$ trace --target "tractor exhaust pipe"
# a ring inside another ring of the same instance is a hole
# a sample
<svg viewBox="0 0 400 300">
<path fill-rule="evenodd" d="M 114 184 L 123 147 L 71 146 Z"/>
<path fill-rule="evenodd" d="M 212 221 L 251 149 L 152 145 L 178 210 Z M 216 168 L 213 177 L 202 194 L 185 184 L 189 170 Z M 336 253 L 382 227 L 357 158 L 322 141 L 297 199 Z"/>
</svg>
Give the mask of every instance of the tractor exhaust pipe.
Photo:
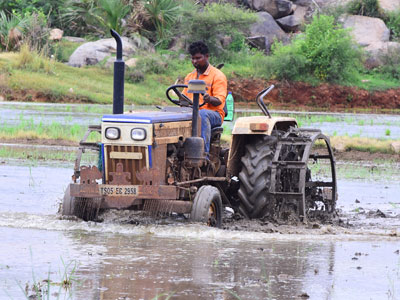
<svg viewBox="0 0 400 300">
<path fill-rule="evenodd" d="M 193 93 L 193 101 L 192 124 L 192 136 L 187 138 L 184 143 L 184 149 L 185 157 L 187 164 L 193 167 L 199 167 L 203 165 L 205 157 L 204 150 L 204 139 L 198 136 L 198 129 L 199 107 L 199 95 L 206 93 L 206 83 L 201 80 L 190 80 L 188 86 L 188 93 Z"/>
<path fill-rule="evenodd" d="M 122 57 L 122 41 L 120 35 L 115 31 L 111 29 L 111 34 L 116 41 L 117 45 L 117 55 L 116 59 L 114 63 L 114 68 L 113 91 L 113 114 L 123 114 L 124 110 L 124 78 L 125 64 Z"/>
</svg>

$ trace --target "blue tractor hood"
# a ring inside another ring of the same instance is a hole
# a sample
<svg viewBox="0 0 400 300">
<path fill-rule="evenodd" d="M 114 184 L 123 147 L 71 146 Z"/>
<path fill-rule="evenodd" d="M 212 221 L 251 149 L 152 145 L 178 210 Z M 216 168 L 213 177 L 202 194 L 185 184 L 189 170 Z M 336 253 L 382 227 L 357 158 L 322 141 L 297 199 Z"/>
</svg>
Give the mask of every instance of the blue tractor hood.
<svg viewBox="0 0 400 300">
<path fill-rule="evenodd" d="M 138 112 L 122 114 L 116 114 L 104 115 L 102 118 L 102 122 L 107 122 L 130 123 L 143 123 L 150 124 L 154 123 L 171 122 L 188 121 L 192 120 L 192 112 L 174 112 L 152 111 L 143 112 Z"/>
</svg>

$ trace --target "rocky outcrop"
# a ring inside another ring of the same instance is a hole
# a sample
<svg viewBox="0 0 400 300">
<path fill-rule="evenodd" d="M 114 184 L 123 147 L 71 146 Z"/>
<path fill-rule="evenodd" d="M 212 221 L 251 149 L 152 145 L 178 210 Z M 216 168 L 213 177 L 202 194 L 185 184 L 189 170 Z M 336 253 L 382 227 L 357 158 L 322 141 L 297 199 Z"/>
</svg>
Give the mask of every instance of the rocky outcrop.
<svg viewBox="0 0 400 300">
<path fill-rule="evenodd" d="M 346 16 L 341 19 L 344 28 L 351 28 L 355 40 L 367 53 L 366 67 L 373 68 L 382 64 L 381 57 L 394 49 L 399 49 L 400 44 L 389 41 L 390 35 L 390 31 L 381 19 L 362 16 Z"/>
<path fill-rule="evenodd" d="M 250 35 L 248 38 L 249 43 L 254 46 L 267 52 L 269 52 L 271 47 L 275 40 L 282 41 L 287 41 L 288 38 L 284 31 L 277 24 L 274 19 L 269 13 L 265 12 L 259 12 L 258 15 L 259 19 L 256 23 L 251 26 L 250 31 Z"/>
<path fill-rule="evenodd" d="M 382 10 L 386 12 L 390 12 L 398 10 L 400 10 L 400 0 L 378 0 L 379 5 Z"/>
<path fill-rule="evenodd" d="M 80 67 L 88 65 L 94 65 L 98 63 L 109 59 L 112 55 L 116 53 L 116 43 L 114 39 L 110 38 L 111 39 L 104 39 L 93 42 L 90 42 L 83 44 L 76 49 L 69 59 L 68 65 L 76 67 Z M 130 56 L 138 51 L 140 45 L 133 40 L 124 37 L 122 38 L 123 48 L 123 53 L 125 57 Z M 149 47 L 145 47 L 149 50 L 153 50 Z"/>
<path fill-rule="evenodd" d="M 264 11 L 269 13 L 272 17 L 276 18 L 280 18 L 289 15 L 292 11 L 292 2 L 287 0 L 248 0 L 247 2 L 250 8 L 257 11 Z"/>
<path fill-rule="evenodd" d="M 363 47 L 367 47 L 376 43 L 386 42 L 389 41 L 390 35 L 390 31 L 385 24 L 381 19 L 363 16 L 355 15 L 347 15 L 341 19 L 344 28 L 351 28 L 353 36 L 358 44 Z"/>
<path fill-rule="evenodd" d="M 290 32 L 296 32 L 305 21 L 306 13 L 307 15 L 308 8 L 304 6 L 296 6 L 293 14 L 282 18 L 277 19 L 276 21 L 284 30 Z"/>
<path fill-rule="evenodd" d="M 367 53 L 367 57 L 365 62 L 365 66 L 370 69 L 375 68 L 382 65 L 387 63 L 385 56 L 390 55 L 394 53 L 400 53 L 400 43 L 396 42 L 392 42 L 388 42 L 374 43 L 365 48 L 365 49 Z"/>
</svg>

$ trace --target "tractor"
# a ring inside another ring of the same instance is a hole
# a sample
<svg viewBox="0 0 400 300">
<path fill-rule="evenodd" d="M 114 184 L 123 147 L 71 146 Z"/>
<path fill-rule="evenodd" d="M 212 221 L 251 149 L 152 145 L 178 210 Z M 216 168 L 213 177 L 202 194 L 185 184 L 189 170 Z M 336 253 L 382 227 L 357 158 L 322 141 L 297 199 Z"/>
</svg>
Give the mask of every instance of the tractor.
<svg viewBox="0 0 400 300">
<path fill-rule="evenodd" d="M 264 115 L 238 118 L 233 127 L 230 148 L 221 145 L 222 127 L 212 128 L 210 151 L 207 157 L 204 152 L 204 142 L 200 136 L 199 95 L 205 92 L 205 83 L 200 80 L 189 81 L 189 85 L 173 85 L 167 88 L 166 97 L 176 106 L 160 107 L 158 111 L 124 113 L 123 102 L 124 63 L 122 59 L 122 42 L 118 33 L 111 31 L 117 43 L 117 56 L 114 65 L 114 85 L 113 114 L 102 116 L 101 126 L 90 126 L 79 146 L 72 179 L 65 193 L 62 205 L 62 215 L 74 215 L 85 220 L 96 220 L 99 210 L 112 209 L 127 209 L 187 216 L 192 222 L 199 222 L 215 227 L 221 227 L 224 208 L 229 207 L 246 218 L 287 219 L 291 214 L 304 222 L 316 215 L 333 216 L 337 195 L 335 162 L 329 138 L 316 129 L 299 128 L 296 119 L 289 117 L 272 117 L 263 99 L 272 90 L 273 86 L 260 91 L 255 100 Z M 322 181 L 315 178 L 310 164 L 319 160 L 327 161 L 328 175 Z M 82 154 L 88 150 L 98 151 L 100 165 L 81 166 Z M 91 131 L 101 133 L 101 143 L 86 142 Z M 188 92 L 194 94 L 193 102 L 181 93 L 180 88 L 188 88 Z"/>
</svg>

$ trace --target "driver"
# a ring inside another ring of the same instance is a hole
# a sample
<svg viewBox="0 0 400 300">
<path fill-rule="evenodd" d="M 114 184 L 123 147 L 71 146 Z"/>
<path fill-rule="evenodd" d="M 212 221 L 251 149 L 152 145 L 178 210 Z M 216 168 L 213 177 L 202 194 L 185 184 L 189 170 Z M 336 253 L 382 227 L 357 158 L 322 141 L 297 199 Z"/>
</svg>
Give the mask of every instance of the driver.
<svg viewBox="0 0 400 300">
<path fill-rule="evenodd" d="M 190 44 L 188 49 L 191 56 L 191 60 L 195 70 L 187 75 L 184 82 L 187 85 L 190 80 L 197 79 L 205 81 L 206 85 L 206 93 L 199 96 L 199 104 L 206 103 L 201 108 L 200 106 L 199 114 L 201 118 L 201 136 L 204 140 L 205 144 L 205 151 L 208 158 L 210 147 L 211 129 L 222 125 L 225 115 L 224 111 L 225 99 L 227 95 L 227 80 L 225 75 L 218 69 L 209 63 L 209 50 L 206 44 L 200 41 Z M 187 88 L 182 91 L 187 97 L 193 101 L 193 94 L 187 93 Z"/>
</svg>

